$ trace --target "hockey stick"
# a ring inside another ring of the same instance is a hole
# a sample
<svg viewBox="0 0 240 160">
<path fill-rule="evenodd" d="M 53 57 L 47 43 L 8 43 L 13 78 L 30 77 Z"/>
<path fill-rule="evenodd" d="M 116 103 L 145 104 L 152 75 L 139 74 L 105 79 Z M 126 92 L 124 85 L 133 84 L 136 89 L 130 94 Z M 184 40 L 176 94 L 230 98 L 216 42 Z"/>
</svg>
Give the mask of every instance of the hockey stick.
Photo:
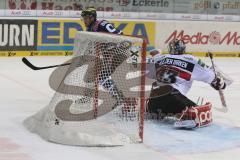
<svg viewBox="0 0 240 160">
<path fill-rule="evenodd" d="M 221 108 L 215 108 L 218 110 L 222 112 L 225 112 L 225 114 L 228 110 L 226 103 L 224 94 L 222 89 L 220 89 L 218 90 L 221 101 L 223 107 Z M 210 57 L 213 69 L 215 76 L 216 77 L 217 77 L 217 73 L 215 69 L 215 66 L 213 60 L 213 54 L 210 52 L 208 52 L 209 57 Z"/>
<path fill-rule="evenodd" d="M 52 68 L 57 67 L 69 65 L 72 63 L 68 63 L 56 65 L 49 66 L 41 67 L 34 66 L 31 62 L 29 62 L 27 58 L 23 57 L 22 60 L 22 62 L 30 68 L 34 70 L 39 70 Z"/>
</svg>

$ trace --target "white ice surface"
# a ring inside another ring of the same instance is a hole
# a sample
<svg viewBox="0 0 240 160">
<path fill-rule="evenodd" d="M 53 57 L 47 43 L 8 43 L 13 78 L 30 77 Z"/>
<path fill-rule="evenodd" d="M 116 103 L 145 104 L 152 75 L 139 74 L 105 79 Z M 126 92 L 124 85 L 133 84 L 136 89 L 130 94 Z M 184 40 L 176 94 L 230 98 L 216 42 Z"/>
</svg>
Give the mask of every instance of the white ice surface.
<svg viewBox="0 0 240 160">
<path fill-rule="evenodd" d="M 216 64 L 226 73 L 233 78 L 234 83 L 225 90 L 226 99 L 230 112 L 224 113 L 214 110 L 213 117 L 214 121 L 212 126 L 189 131 L 173 129 L 171 124 L 164 124 L 157 122 L 145 122 L 144 144 L 135 144 L 119 147 L 107 147 L 103 148 L 91 147 L 75 147 L 62 145 L 46 142 L 37 135 L 31 133 L 23 127 L 22 123 L 24 119 L 35 113 L 48 104 L 53 95 L 54 91 L 49 88 L 48 79 L 53 69 L 38 71 L 34 71 L 25 66 L 21 61 L 21 58 L 0 58 L 0 153 L 0 160 L 95 160 L 199 160 L 236 160 L 240 159 L 240 108 L 239 104 L 240 96 L 240 58 L 215 58 Z M 220 107 L 221 105 L 218 93 L 209 86 L 203 83 L 195 82 L 192 88 L 188 95 L 192 100 L 197 100 L 198 96 L 204 97 L 206 101 L 212 102 L 214 107 Z M 57 64 L 65 61 L 71 57 L 30 57 L 29 59 L 36 65 L 41 66 Z M 203 58 L 210 65 L 209 58 Z"/>
</svg>

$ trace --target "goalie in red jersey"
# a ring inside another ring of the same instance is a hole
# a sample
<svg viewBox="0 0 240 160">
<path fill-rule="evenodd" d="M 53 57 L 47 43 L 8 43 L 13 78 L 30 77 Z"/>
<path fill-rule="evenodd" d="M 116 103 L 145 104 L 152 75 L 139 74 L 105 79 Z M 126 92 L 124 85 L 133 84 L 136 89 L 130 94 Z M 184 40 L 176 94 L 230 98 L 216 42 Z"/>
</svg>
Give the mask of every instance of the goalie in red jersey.
<svg viewBox="0 0 240 160">
<path fill-rule="evenodd" d="M 169 54 L 159 54 L 156 50 L 151 52 L 153 65 L 150 65 L 149 70 L 148 77 L 157 80 L 153 83 L 151 92 L 150 97 L 147 104 L 148 106 L 148 112 L 156 115 L 161 118 L 171 115 L 177 116 L 180 120 L 179 123 L 175 123 L 177 127 L 185 127 L 190 128 L 200 126 L 206 126 L 212 122 L 211 109 L 211 104 L 209 103 L 199 106 L 188 98 L 187 99 L 186 94 L 191 87 L 194 80 L 201 81 L 210 84 L 213 88 L 217 90 L 221 89 L 225 89 L 226 84 L 222 76 L 217 75 L 216 77 L 214 70 L 208 66 L 199 59 L 189 54 L 186 54 L 185 51 L 186 47 L 184 41 L 180 40 L 174 40 L 168 44 Z"/>
</svg>

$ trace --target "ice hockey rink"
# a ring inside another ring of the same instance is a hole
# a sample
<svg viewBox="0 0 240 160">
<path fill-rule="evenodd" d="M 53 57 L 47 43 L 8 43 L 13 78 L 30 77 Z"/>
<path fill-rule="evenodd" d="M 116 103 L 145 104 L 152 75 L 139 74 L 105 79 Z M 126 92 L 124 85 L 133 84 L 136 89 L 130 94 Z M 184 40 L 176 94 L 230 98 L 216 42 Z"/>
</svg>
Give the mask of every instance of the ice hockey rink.
<svg viewBox="0 0 240 160">
<path fill-rule="evenodd" d="M 21 62 L 21 57 L 16 57 L 12 58 L 0 58 L 0 118 L 0 160 L 230 160 L 239 160 L 240 154 L 240 108 L 239 104 L 240 96 L 240 58 L 214 58 L 215 62 L 223 72 L 227 74 L 234 80 L 233 84 L 224 91 L 229 110 L 226 114 L 213 109 L 213 118 L 214 122 L 211 126 L 194 130 L 176 130 L 169 124 L 164 124 L 157 122 L 152 122 L 146 121 L 144 129 L 144 142 L 141 144 L 130 144 L 125 146 L 115 147 L 83 147 L 62 145 L 48 142 L 40 138 L 38 135 L 30 133 L 23 125 L 23 120 L 32 115 L 47 105 L 55 92 L 49 86 L 48 82 L 51 72 L 55 69 L 49 69 L 38 71 L 33 71 Z M 203 83 L 195 82 L 191 90 L 188 95 L 191 99 L 196 101 L 199 96 L 204 97 L 205 101 L 211 101 L 214 107 L 222 107 L 218 93 L 209 86 Z M 44 66 L 62 63 L 72 57 L 29 57 L 30 61 L 38 66 Z M 210 64 L 209 58 L 201 58 L 208 64 Z"/>
</svg>

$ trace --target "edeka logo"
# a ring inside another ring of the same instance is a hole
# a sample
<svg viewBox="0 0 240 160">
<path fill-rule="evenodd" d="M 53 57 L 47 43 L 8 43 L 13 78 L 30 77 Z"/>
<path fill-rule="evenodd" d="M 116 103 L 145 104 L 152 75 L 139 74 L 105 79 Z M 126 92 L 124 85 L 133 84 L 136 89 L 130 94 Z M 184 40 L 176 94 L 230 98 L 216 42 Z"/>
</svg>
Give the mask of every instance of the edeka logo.
<svg viewBox="0 0 240 160">
<path fill-rule="evenodd" d="M 38 50 L 73 50 L 73 46 L 75 34 L 77 31 L 81 31 L 86 29 L 82 21 L 66 20 L 59 21 L 53 20 L 39 20 L 38 25 Z M 124 31 L 122 32 L 127 35 L 142 36 L 146 38 L 149 45 L 150 45 L 154 46 L 155 38 L 155 23 L 153 22 L 139 22 L 119 21 L 111 21 L 115 26 L 117 28 Z"/>
<path fill-rule="evenodd" d="M 155 44 L 155 23 L 153 22 L 147 22 L 141 21 L 143 22 L 138 22 L 120 21 L 114 21 L 112 22 L 115 26 L 115 27 L 121 30 L 122 30 L 125 35 L 142 36 L 145 38 L 146 38 L 148 45 L 154 46 Z"/>
<path fill-rule="evenodd" d="M 77 31 L 81 31 L 85 29 L 85 27 L 82 21 L 66 20 L 39 20 L 38 23 L 38 50 L 57 50 L 62 51 L 73 50 L 73 46 L 75 34 Z"/>
<path fill-rule="evenodd" d="M 0 50 L 3 51 L 17 51 L 36 50 L 37 36 L 37 21 L 33 20 L 10 20 L 4 19 L 6 20 L 0 20 Z"/>
<path fill-rule="evenodd" d="M 194 34 L 189 34 L 187 33 L 183 30 L 179 31 L 175 30 L 176 31 L 173 31 L 167 39 L 166 38 L 165 44 L 167 44 L 174 39 L 181 39 L 186 43 L 200 45 L 210 45 L 208 44 L 216 45 L 220 45 L 224 44 L 229 45 L 240 45 L 240 35 L 238 32 L 234 32 L 228 31 L 228 32 L 224 34 L 216 31 L 214 31 L 209 34 L 204 33 L 202 32 L 198 32 Z"/>
</svg>

